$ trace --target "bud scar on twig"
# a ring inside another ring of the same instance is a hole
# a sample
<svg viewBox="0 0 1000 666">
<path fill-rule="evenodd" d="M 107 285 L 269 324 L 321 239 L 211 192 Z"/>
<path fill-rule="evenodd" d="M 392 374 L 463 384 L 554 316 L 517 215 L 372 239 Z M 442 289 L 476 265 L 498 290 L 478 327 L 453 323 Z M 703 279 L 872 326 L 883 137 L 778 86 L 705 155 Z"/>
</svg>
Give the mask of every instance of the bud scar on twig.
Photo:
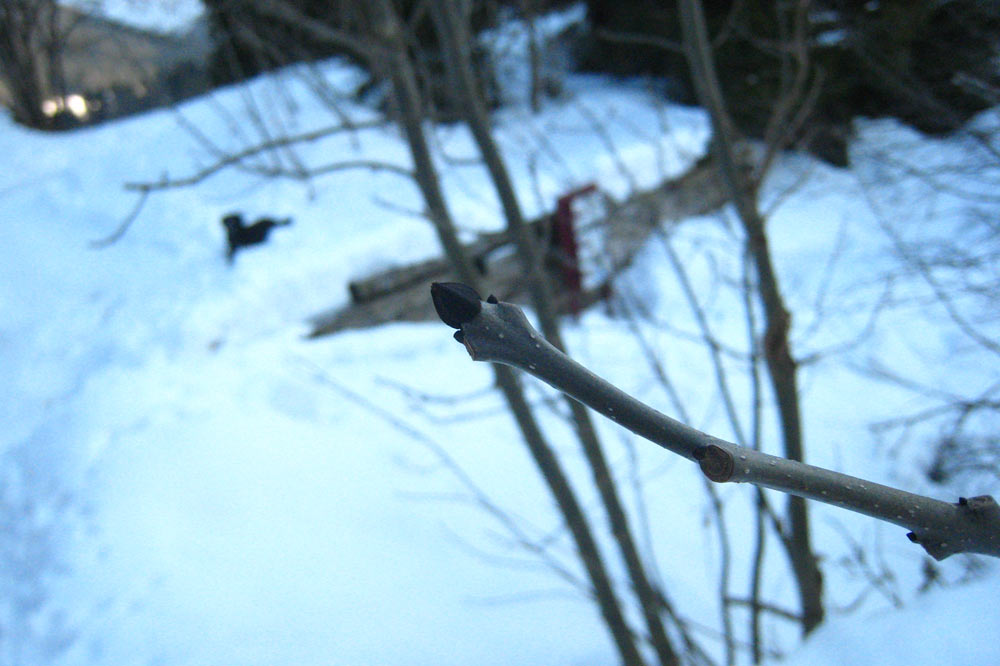
<svg viewBox="0 0 1000 666">
<path fill-rule="evenodd" d="M 958 552 L 972 552 L 1000 557 L 1000 507 L 991 496 L 962 499 L 955 505 L 736 445 L 696 430 L 653 409 L 605 381 L 549 344 L 531 325 L 519 307 L 490 296 L 484 303 L 474 289 L 461 283 L 434 283 L 431 288 L 434 306 L 443 321 L 457 330 L 454 337 L 464 344 L 473 360 L 504 364 L 521 369 L 611 419 L 618 424 L 672 452 L 698 463 L 703 473 L 714 482 L 745 482 L 848 509 L 911 529 L 909 538 L 938 560 Z"/>
</svg>

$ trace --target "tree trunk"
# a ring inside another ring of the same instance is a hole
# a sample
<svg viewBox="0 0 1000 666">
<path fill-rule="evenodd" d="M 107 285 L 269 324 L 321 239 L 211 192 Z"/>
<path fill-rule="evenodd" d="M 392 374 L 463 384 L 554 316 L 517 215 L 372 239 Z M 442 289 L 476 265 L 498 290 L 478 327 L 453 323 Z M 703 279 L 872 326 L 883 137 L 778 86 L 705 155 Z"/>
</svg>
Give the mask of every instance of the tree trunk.
<svg viewBox="0 0 1000 666">
<path fill-rule="evenodd" d="M 757 205 L 755 186 L 737 168 L 734 126 L 728 114 L 715 70 L 703 14 L 699 0 L 678 0 L 685 50 L 701 104 L 710 112 L 714 131 L 713 145 L 723 177 L 729 185 L 745 233 L 747 246 L 754 263 L 758 280 L 758 294 L 764 310 L 766 321 L 763 349 L 780 416 L 785 457 L 802 462 L 804 458 L 796 364 L 791 355 L 789 343 L 790 315 L 785 307 L 769 252 L 764 221 Z M 781 537 L 790 560 L 798 588 L 802 610 L 803 632 L 808 633 L 822 621 L 824 615 L 821 574 L 811 545 L 807 510 L 804 499 L 790 495 L 787 503 L 789 532 Z"/>
<path fill-rule="evenodd" d="M 493 139 L 485 106 L 477 94 L 469 49 L 471 41 L 466 22 L 454 0 L 442 0 L 431 5 L 447 65 L 467 124 L 476 142 L 501 201 L 510 234 L 514 238 L 527 275 L 534 304 L 545 336 L 556 347 L 564 349 L 552 296 L 541 263 L 541 254 L 535 241 L 528 232 L 514 189 L 502 157 Z M 633 539 L 626 515 L 589 412 L 585 406 L 574 400 L 567 398 L 577 432 L 607 514 L 610 530 L 619 548 L 641 607 L 652 644 L 661 664 L 677 664 L 678 660 L 664 629 L 657 595 L 647 576 Z"/>
<path fill-rule="evenodd" d="M 643 664 L 642 659 L 620 607 L 587 519 L 556 456 L 544 438 L 525 399 L 517 377 L 508 367 L 494 366 L 496 380 L 520 428 L 525 441 L 565 520 L 585 569 L 589 576 L 600 611 L 616 645 L 623 664 Z M 441 242 L 456 271 L 467 284 L 476 285 L 478 276 L 459 241 L 438 180 L 424 133 L 422 106 L 398 17 L 389 0 L 375 0 L 367 7 L 371 13 L 374 32 L 386 47 L 382 71 L 392 83 L 396 110 L 414 159 L 416 178 Z"/>
</svg>

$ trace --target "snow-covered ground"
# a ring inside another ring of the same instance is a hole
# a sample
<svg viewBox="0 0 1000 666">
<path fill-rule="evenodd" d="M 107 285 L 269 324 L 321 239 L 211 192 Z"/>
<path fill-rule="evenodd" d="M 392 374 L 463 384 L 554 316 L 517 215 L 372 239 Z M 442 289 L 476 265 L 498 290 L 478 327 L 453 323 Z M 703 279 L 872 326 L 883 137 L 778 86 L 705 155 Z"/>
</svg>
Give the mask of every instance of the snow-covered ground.
<svg viewBox="0 0 1000 666">
<path fill-rule="evenodd" d="M 593 606 L 575 589 L 518 547 L 449 467 L 452 462 L 498 506 L 518 517 L 530 538 L 554 537 L 552 552 L 575 576 L 579 570 L 548 498 L 482 365 L 472 363 L 442 324 L 395 324 L 307 341 L 306 318 L 346 300 L 346 282 L 376 269 L 437 254 L 436 242 L 412 184 L 395 173 L 344 171 L 305 184 L 229 169 L 194 187 L 155 193 L 121 240 L 99 251 L 89 244 L 113 231 L 138 202 L 122 183 L 188 175 L 214 159 L 169 110 L 60 135 L 39 134 L 0 119 L 0 253 L 0 664 L 162 664 L 166 666 L 310 664 L 612 664 L 615 654 Z M 976 351 L 922 294 L 919 279 L 897 276 L 891 301 L 869 327 L 894 261 L 872 210 L 898 221 L 934 218 L 925 233 L 960 226 L 966 209 L 945 190 L 932 196 L 874 157 L 886 147 L 925 166 L 973 154 L 961 140 L 926 140 L 891 122 L 864 122 L 852 150 L 859 166 L 843 172 L 796 154 L 781 159 L 765 190 L 776 261 L 795 317 L 795 351 L 802 357 L 833 349 L 802 370 L 809 461 L 946 499 L 1000 491 L 987 477 L 954 488 L 933 487 L 921 472 L 932 450 L 919 427 L 904 438 L 873 437 L 869 424 L 923 408 L 928 400 L 861 372 L 874 363 L 946 391 L 972 396 L 996 380 L 995 358 Z M 998 595 L 998 573 L 992 560 L 956 557 L 939 565 L 942 582 L 973 581 L 919 593 L 927 559 L 897 528 L 828 507 L 814 507 L 815 548 L 823 555 L 831 617 L 799 651 L 794 627 L 772 620 L 767 636 L 797 663 L 1000 663 Z M 549 209 L 559 194 L 592 179 L 616 198 L 682 171 L 705 151 L 707 120 L 698 110 L 664 106 L 637 85 L 575 76 L 565 82 L 570 96 L 532 117 L 516 106 L 498 113 L 497 132 L 529 215 Z M 697 470 L 600 422 L 629 504 L 634 504 L 633 477 L 641 477 L 656 568 L 672 599 L 714 652 L 719 554 Z M 638 326 L 684 395 L 694 425 L 731 438 L 703 347 L 661 242 L 652 241 L 619 287 L 645 301 L 652 315 Z M 738 348 L 747 342 L 737 290 L 741 255 L 734 221 L 716 217 L 683 221 L 672 236 L 721 340 Z M 675 413 L 627 322 L 596 310 L 567 325 L 567 341 L 576 358 L 667 413 Z M 292 133 L 334 123 L 294 69 L 251 84 L 258 106 Z M 298 157 L 313 166 L 356 158 L 408 165 L 406 147 L 394 129 L 380 127 L 300 147 Z M 442 161 L 450 206 L 466 231 L 499 228 L 498 204 L 481 170 Z M 239 122 L 246 93 L 231 88 L 180 108 L 184 121 L 225 148 L 241 147 L 254 133 Z M 226 265 L 220 216 L 232 211 L 294 217 L 294 224 Z M 744 594 L 751 521 L 745 488 L 724 487 L 735 552 L 734 594 Z M 542 410 L 543 421 L 600 526 L 604 523 L 567 425 L 557 410 Z M 794 610 L 796 598 L 775 543 L 766 588 L 769 601 Z M 453 127 L 438 133 L 438 155 L 471 156 L 467 133 Z M 324 74 L 347 81 L 356 74 L 334 62 Z M 748 405 L 745 379 L 735 378 L 737 404 Z M 769 416 L 763 432 L 773 450 L 776 430 Z M 863 344 L 843 347 L 865 330 Z M 550 393 L 532 384 L 534 400 Z"/>
</svg>

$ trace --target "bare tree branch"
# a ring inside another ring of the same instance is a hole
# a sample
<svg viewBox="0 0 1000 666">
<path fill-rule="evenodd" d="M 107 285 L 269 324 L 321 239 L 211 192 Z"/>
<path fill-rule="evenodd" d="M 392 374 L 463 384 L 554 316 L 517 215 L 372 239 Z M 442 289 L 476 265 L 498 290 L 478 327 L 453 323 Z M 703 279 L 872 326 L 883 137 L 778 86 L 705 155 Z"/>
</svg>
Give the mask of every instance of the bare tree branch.
<svg viewBox="0 0 1000 666">
<path fill-rule="evenodd" d="M 799 623 L 803 620 L 800 615 L 791 611 L 776 606 L 772 604 L 763 603 L 752 599 L 731 598 L 727 601 L 733 605 L 746 606 L 753 610 L 755 615 L 762 611 L 790 621 Z"/>
<path fill-rule="evenodd" d="M 349 401 L 354 403 L 387 423 L 409 438 L 419 443 L 429 450 L 465 490 L 467 494 L 463 499 L 470 501 L 496 520 L 508 533 L 513 542 L 539 559 L 545 567 L 552 571 L 576 590 L 590 596 L 594 594 L 593 589 L 576 575 L 552 553 L 545 540 L 532 537 L 524 530 L 525 520 L 513 515 L 498 504 L 473 480 L 462 466 L 448 453 L 446 448 L 418 429 L 391 412 L 345 386 L 313 363 L 303 358 L 301 362 L 316 381 L 330 388 Z M 471 549 L 476 547 L 464 540 L 464 545 Z M 480 556 L 491 556 L 478 548 Z"/>
<path fill-rule="evenodd" d="M 711 116 L 713 131 L 713 149 L 718 158 L 720 173 L 728 186 L 745 233 L 747 247 L 756 269 L 758 293 L 765 317 L 763 349 L 780 419 L 785 453 L 791 460 L 802 461 L 804 457 L 796 362 L 791 354 L 789 335 L 792 317 L 786 308 L 770 252 L 764 219 L 759 211 L 758 194 L 761 174 L 749 179 L 738 167 L 738 131 L 724 99 L 708 37 L 702 5 L 695 0 L 677 0 L 685 49 L 698 97 Z M 784 543 L 794 574 L 803 610 L 803 632 L 810 633 L 824 618 L 822 577 L 815 552 L 812 547 L 807 507 L 802 498 L 794 495 L 788 496 L 787 509 L 791 538 Z"/>
<path fill-rule="evenodd" d="M 490 298 L 485 303 L 449 286 L 436 284 L 433 288 L 438 312 L 448 324 L 459 329 L 455 337 L 464 344 L 473 360 L 494 362 L 522 369 L 604 415 L 633 432 L 677 454 L 698 463 L 703 473 L 714 482 L 743 482 L 840 507 L 911 529 L 907 536 L 939 561 L 955 553 L 977 553 L 1000 557 L 1000 506 L 991 496 L 961 498 L 955 505 L 785 458 L 778 457 L 721 440 L 667 417 L 611 385 L 552 346 L 532 327 L 519 307 Z"/>
<path fill-rule="evenodd" d="M 596 38 L 605 41 L 640 46 L 647 46 L 674 53 L 683 53 L 683 45 L 663 37 L 640 33 L 597 28 L 593 31 Z"/>
<path fill-rule="evenodd" d="M 132 210 L 115 231 L 108 235 L 102 238 L 96 239 L 90 242 L 90 247 L 94 249 L 102 249 L 113 244 L 123 237 L 132 224 L 138 217 L 142 210 L 150 193 L 148 189 L 140 192 L 140 196 Z"/>
<path fill-rule="evenodd" d="M 342 132 L 384 126 L 384 121 L 374 120 L 363 123 L 357 123 L 351 126 L 337 125 L 292 135 L 283 136 L 262 142 L 234 153 L 223 154 L 217 161 L 187 176 L 172 179 L 165 176 L 158 181 L 146 182 L 131 182 L 124 184 L 127 191 L 148 192 L 196 185 L 228 167 L 240 165 L 247 159 L 279 148 L 311 142 Z M 361 168 L 386 171 L 412 178 L 413 174 L 410 170 L 400 166 L 371 160 L 353 160 L 308 169 L 300 174 L 317 175 L 334 171 Z M 275 168 L 274 172 L 266 172 L 266 175 L 291 175 L 293 171 L 285 171 Z M 267 171 L 258 167 L 257 172 Z"/>
<path fill-rule="evenodd" d="M 470 49 L 471 38 L 467 18 L 461 14 L 466 7 L 453 0 L 430 3 L 431 14 L 443 47 L 446 67 L 457 94 L 456 99 L 463 111 L 466 123 L 481 154 L 501 204 L 510 234 L 513 238 L 523 265 L 532 298 L 543 329 L 555 345 L 564 348 L 556 315 L 555 302 L 542 270 L 542 256 L 534 239 L 530 237 L 512 180 L 491 131 L 487 110 L 476 83 Z M 678 664 L 679 660 L 665 629 L 656 601 L 656 596 L 634 542 L 627 516 L 622 505 L 601 444 L 588 411 L 573 401 L 568 401 L 576 432 L 606 513 L 610 531 L 622 557 L 649 633 L 650 642 L 661 664 Z"/>
<path fill-rule="evenodd" d="M 383 58 L 375 62 L 375 66 L 392 85 L 392 107 L 410 147 L 414 163 L 415 179 L 427 205 L 429 216 L 437 231 L 439 239 L 455 270 L 465 280 L 474 284 L 478 278 L 477 272 L 461 244 L 431 156 L 424 127 L 424 103 L 418 89 L 412 61 L 408 53 L 399 16 L 390 0 L 376 0 L 365 6 L 372 29 L 372 37 L 382 45 Z M 494 375 L 520 428 L 524 441 L 564 518 L 594 591 L 595 600 L 624 664 L 644 664 L 633 633 L 623 613 L 599 548 L 575 491 L 558 458 L 546 440 L 526 400 L 518 378 L 511 369 L 497 366 Z M 457 17 L 441 6 L 445 16 L 438 22 L 443 42 L 454 42 L 447 36 Z M 458 49 L 465 49 L 464 58 L 453 52 L 456 60 L 469 68 L 468 45 L 459 40 Z M 477 105 L 482 101 L 474 96 L 472 109 L 484 113 Z"/>
</svg>

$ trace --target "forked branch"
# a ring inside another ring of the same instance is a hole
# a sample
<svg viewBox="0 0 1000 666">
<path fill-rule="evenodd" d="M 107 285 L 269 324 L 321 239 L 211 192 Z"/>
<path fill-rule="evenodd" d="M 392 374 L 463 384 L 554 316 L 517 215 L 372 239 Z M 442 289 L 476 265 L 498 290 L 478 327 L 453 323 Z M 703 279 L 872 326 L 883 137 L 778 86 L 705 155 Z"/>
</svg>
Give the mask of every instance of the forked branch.
<svg viewBox="0 0 1000 666">
<path fill-rule="evenodd" d="M 992 496 L 961 498 L 954 504 L 914 494 L 840 473 L 756 451 L 703 433 L 663 414 L 623 392 L 556 349 L 533 328 L 518 305 L 497 301 L 492 295 L 485 303 L 473 289 L 458 283 L 434 283 L 431 294 L 439 316 L 448 325 L 458 329 L 454 337 L 464 344 L 472 359 L 514 366 L 536 377 L 609 418 L 620 425 L 670 451 L 698 463 L 703 473 L 713 482 L 745 482 L 854 511 L 907 528 L 910 540 L 922 546 L 934 559 L 941 560 L 955 553 L 977 553 L 1000 557 L 1000 507 Z"/>
</svg>

